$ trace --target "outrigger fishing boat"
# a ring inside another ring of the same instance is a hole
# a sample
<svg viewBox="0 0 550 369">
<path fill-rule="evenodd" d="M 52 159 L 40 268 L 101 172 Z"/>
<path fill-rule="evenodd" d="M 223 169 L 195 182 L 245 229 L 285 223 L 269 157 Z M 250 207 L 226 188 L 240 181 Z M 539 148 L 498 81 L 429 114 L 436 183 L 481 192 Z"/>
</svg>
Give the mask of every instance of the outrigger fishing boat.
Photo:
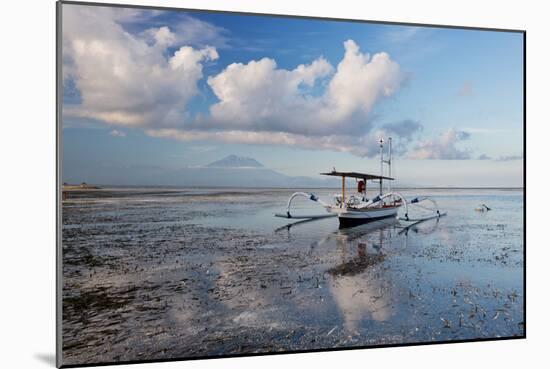
<svg viewBox="0 0 550 369">
<path fill-rule="evenodd" d="M 384 161 L 384 141 L 380 138 L 380 175 L 357 172 L 345 172 L 334 169 L 330 172 L 319 174 L 328 176 L 341 177 L 342 182 L 341 193 L 333 196 L 333 203 L 324 202 L 314 193 L 297 192 L 291 195 L 287 203 L 286 214 L 276 214 L 274 216 L 291 219 L 316 219 L 337 216 L 341 228 L 349 227 L 387 218 L 396 218 L 403 221 L 414 223 L 443 216 L 447 214 L 440 211 L 435 200 L 426 197 L 413 199 L 409 201 L 398 192 L 392 191 L 391 181 L 395 180 L 391 176 L 392 155 L 391 138 L 389 138 L 388 153 L 388 159 Z M 291 203 L 297 197 L 305 197 L 317 203 L 326 209 L 327 214 L 305 215 L 291 215 Z M 367 193 L 367 181 L 373 181 L 378 184 L 378 194 L 369 199 Z M 346 181 L 349 177 L 357 181 L 357 193 L 346 194 Z M 424 210 L 424 215 L 409 216 L 409 205 L 417 205 Z M 388 164 L 388 176 L 384 176 L 384 164 Z M 387 192 L 383 191 L 383 181 L 388 181 Z M 430 202 L 433 206 L 422 205 L 426 202 Z M 401 208 L 404 212 L 402 216 L 398 215 Z"/>
</svg>

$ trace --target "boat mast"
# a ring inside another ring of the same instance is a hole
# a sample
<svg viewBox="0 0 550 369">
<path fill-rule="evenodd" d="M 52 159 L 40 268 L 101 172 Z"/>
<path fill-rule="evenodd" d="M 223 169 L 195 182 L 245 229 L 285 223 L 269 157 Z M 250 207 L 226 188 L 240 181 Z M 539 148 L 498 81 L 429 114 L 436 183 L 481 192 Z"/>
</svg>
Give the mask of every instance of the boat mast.
<svg viewBox="0 0 550 369">
<path fill-rule="evenodd" d="M 387 162 L 389 169 L 389 173 L 388 175 L 391 179 L 392 175 L 392 139 L 393 138 L 389 137 L 388 150 L 388 158 Z M 392 190 L 391 180 L 389 180 L 388 183 L 388 192 L 391 192 Z"/>
<path fill-rule="evenodd" d="M 340 206 L 341 207 L 345 207 L 346 200 L 345 199 L 345 176 L 342 176 L 342 200 Z"/>
<path fill-rule="evenodd" d="M 383 167 L 384 164 L 388 164 L 389 172 L 388 176 L 391 178 L 392 174 L 391 166 L 392 160 L 392 139 L 390 136 L 388 139 L 388 159 L 384 161 L 383 152 L 383 142 L 385 141 L 381 137 L 379 141 L 380 145 L 380 176 L 383 177 L 384 176 Z M 380 195 L 382 195 L 383 189 L 382 181 L 383 182 L 382 178 L 381 177 L 380 181 Z M 388 181 L 388 193 L 392 191 L 391 182 L 392 181 Z"/>
<path fill-rule="evenodd" d="M 382 138 L 381 137 L 379 141 L 380 145 L 380 176 L 382 177 L 383 175 L 383 166 L 384 162 L 383 157 L 383 142 L 384 142 Z M 379 179 L 379 195 L 382 196 L 383 190 L 382 178 Z"/>
</svg>

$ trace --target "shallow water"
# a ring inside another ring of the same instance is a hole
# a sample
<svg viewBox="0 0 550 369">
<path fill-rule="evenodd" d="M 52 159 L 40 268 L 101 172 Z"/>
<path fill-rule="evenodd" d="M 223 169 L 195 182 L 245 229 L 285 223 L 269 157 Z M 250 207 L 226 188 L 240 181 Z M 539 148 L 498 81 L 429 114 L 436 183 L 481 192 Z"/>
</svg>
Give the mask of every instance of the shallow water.
<svg viewBox="0 0 550 369">
<path fill-rule="evenodd" d="M 339 231 L 336 217 L 290 225 L 289 220 L 273 217 L 273 213 L 285 211 L 286 202 L 293 190 L 237 189 L 133 189 L 72 192 L 63 204 L 63 364 L 74 364 L 175 358 L 404 343 L 514 336 L 524 335 L 523 276 L 523 190 L 402 190 L 407 199 L 430 194 L 449 215 L 404 229 L 402 224 L 388 220 Z M 312 214 L 323 210 L 311 201 L 296 199 L 295 213 Z M 336 190 L 314 190 L 321 198 L 328 199 Z M 487 204 L 493 211 L 482 213 L 473 210 L 481 203 Z"/>
</svg>

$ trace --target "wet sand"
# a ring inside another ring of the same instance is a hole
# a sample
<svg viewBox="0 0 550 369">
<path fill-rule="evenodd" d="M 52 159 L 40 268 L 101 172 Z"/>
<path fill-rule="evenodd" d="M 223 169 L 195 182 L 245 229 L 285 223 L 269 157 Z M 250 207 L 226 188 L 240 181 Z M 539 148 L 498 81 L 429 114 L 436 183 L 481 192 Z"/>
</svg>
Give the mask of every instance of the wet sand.
<svg viewBox="0 0 550 369">
<path fill-rule="evenodd" d="M 490 190 L 438 191 L 438 202 L 449 212 L 449 216 L 404 230 L 398 222 L 386 221 L 339 231 L 334 218 L 285 227 L 287 221 L 271 216 L 283 209 L 290 190 L 223 190 L 109 189 L 74 193 L 63 203 L 63 364 L 76 364 L 210 356 L 484 338 L 520 336 L 524 334 L 523 309 L 523 263 L 522 192 Z M 492 204 L 493 211 L 483 214 L 474 212 L 475 205 L 482 202 Z M 302 204 L 302 211 L 310 213 L 309 204 Z"/>
</svg>

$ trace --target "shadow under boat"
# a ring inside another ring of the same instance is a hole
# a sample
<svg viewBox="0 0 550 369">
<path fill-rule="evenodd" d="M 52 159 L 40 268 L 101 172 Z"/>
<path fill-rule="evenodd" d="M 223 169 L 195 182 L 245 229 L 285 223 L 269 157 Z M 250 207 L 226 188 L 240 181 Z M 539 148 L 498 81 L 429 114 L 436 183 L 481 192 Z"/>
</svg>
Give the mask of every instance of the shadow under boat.
<svg viewBox="0 0 550 369">
<path fill-rule="evenodd" d="M 346 237 L 348 241 L 361 237 L 365 235 L 374 231 L 395 226 L 399 224 L 399 220 L 394 217 L 389 217 L 377 220 L 376 220 L 351 227 L 340 228 L 337 232 L 338 235 Z"/>
<path fill-rule="evenodd" d="M 346 230 L 355 229 L 359 233 L 363 232 L 367 232 L 370 230 L 389 225 L 394 225 L 399 223 L 398 219 L 393 216 L 389 216 L 384 218 L 379 218 L 368 221 L 364 221 L 340 223 L 339 230 Z M 295 222 L 288 223 L 275 229 L 274 231 L 277 232 L 284 230 L 288 230 L 292 227 L 318 221 L 324 220 L 335 215 L 330 215 L 328 216 L 302 219 Z"/>
</svg>

